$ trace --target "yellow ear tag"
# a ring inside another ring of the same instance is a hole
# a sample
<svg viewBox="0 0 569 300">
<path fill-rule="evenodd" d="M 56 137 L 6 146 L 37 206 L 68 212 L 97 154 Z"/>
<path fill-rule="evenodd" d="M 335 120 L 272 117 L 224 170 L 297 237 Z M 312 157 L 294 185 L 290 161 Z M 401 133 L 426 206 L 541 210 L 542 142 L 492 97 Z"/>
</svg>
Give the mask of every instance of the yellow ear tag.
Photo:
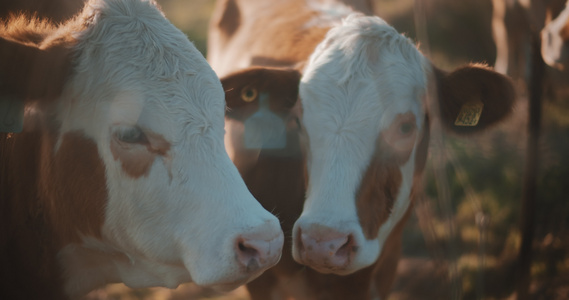
<svg viewBox="0 0 569 300">
<path fill-rule="evenodd" d="M 242 89 L 241 93 L 241 97 L 243 101 L 247 102 L 251 102 L 255 100 L 257 96 L 257 90 L 254 88 L 248 87 L 246 87 Z"/>
<path fill-rule="evenodd" d="M 483 102 L 478 100 L 479 101 L 473 101 L 463 104 L 459 112 L 454 124 L 456 126 L 476 126 L 478 123 L 484 106 Z"/>
</svg>

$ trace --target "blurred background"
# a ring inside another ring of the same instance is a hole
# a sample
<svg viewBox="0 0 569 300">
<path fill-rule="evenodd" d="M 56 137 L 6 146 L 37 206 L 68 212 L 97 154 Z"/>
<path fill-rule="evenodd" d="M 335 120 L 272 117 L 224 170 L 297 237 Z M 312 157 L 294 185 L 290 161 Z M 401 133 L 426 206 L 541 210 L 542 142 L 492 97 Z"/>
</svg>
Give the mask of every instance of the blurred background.
<svg viewBox="0 0 569 300">
<path fill-rule="evenodd" d="M 523 74 L 515 80 L 519 98 L 513 115 L 501 125 L 480 135 L 464 138 L 442 135 L 431 143 L 429 164 L 425 176 L 425 197 L 415 205 L 415 212 L 404 232 L 403 256 L 391 299 L 513 299 L 517 272 L 517 257 L 521 241 L 520 216 L 526 148 L 528 104 L 525 80 L 528 74 Z M 546 72 L 542 135 L 540 141 L 540 164 L 536 175 L 538 180 L 535 232 L 533 243 L 534 254 L 531 266 L 531 292 L 535 299 L 569 299 L 569 75 L 549 68 Z M 494 63 L 496 50 L 491 34 L 492 0 L 423 0 L 419 13 L 423 15 L 425 22 L 417 27 L 415 21 L 415 0 L 374 0 L 377 14 L 417 43 L 417 28 L 423 32 L 420 48 L 438 67 L 448 70 L 470 62 Z M 167 17 L 190 38 L 205 56 L 208 23 L 214 4 L 214 0 L 158 0 Z M 246 291 L 243 287 L 226 295 L 187 284 L 173 290 L 158 288 L 131 290 L 119 283 L 90 293 L 88 299 L 249 299 Z"/>
</svg>

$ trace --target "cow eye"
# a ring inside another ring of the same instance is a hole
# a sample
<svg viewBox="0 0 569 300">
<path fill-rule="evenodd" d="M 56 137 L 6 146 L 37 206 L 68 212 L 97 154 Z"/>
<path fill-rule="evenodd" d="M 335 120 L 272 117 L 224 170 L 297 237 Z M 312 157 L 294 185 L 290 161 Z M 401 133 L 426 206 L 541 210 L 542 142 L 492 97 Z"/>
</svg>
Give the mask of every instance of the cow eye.
<svg viewBox="0 0 569 300">
<path fill-rule="evenodd" d="M 258 94 L 256 89 L 251 87 L 246 87 L 242 89 L 241 93 L 241 97 L 243 101 L 248 102 L 252 102 L 257 97 L 257 93 Z"/>
<path fill-rule="evenodd" d="M 147 138 L 143 131 L 140 128 L 136 127 L 122 127 L 117 130 L 115 134 L 118 140 L 125 143 L 129 143 L 133 144 L 134 143 L 143 144 L 148 142 Z"/>
</svg>

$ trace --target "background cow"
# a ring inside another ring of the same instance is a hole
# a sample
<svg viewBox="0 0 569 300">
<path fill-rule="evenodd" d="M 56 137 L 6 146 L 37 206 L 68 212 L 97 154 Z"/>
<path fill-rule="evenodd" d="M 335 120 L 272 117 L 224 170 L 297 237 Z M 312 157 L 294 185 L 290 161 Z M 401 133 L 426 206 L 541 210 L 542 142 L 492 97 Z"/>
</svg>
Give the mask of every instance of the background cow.
<svg viewBox="0 0 569 300">
<path fill-rule="evenodd" d="M 550 66 L 563 70 L 569 67 L 569 0 L 563 9 L 559 13 L 556 11 L 549 12 L 548 17 L 549 19 L 554 18 L 547 23 L 541 32 L 542 46 L 541 52 L 544 60 Z"/>
<path fill-rule="evenodd" d="M 563 69 L 566 63 L 568 31 L 563 29 L 568 20 L 567 0 L 543 0 L 521 1 L 492 0 L 492 32 L 494 41 L 496 45 L 496 54 L 495 69 L 501 73 L 508 74 L 516 78 L 526 78 L 527 74 L 531 39 L 542 37 L 542 55 L 547 64 L 556 68 Z"/>
<path fill-rule="evenodd" d="M 253 67 L 224 76 L 221 81 L 225 91 L 228 110 L 226 114 L 226 146 L 230 157 L 237 167 L 250 191 L 263 206 L 279 217 L 283 231 L 287 237 L 280 263 L 268 270 L 257 280 L 247 285 L 252 299 L 271 299 L 276 296 L 274 292 L 286 278 L 291 278 L 300 271 L 304 274 L 299 277 L 302 285 L 307 284 L 314 290 L 321 290 L 317 282 L 307 281 L 307 273 L 317 278 L 323 276 L 295 262 L 292 257 L 292 231 L 294 223 L 302 211 L 306 188 L 305 164 L 300 123 L 299 106 L 297 102 L 300 73 L 293 69 L 277 69 Z M 269 113 L 273 114 L 269 122 L 258 122 L 255 114 L 259 112 L 262 101 L 268 101 Z M 292 294 L 288 283 L 283 286 L 285 295 Z M 252 139 L 260 141 L 257 145 L 250 145 Z M 274 143 L 279 140 L 284 143 L 277 147 Z M 352 295 L 344 295 L 350 299 Z"/>
<path fill-rule="evenodd" d="M 0 136 L 0 299 L 56 299 L 75 298 L 109 282 L 123 282 L 132 287 L 160 286 L 175 287 L 184 282 L 193 281 L 200 285 L 229 289 L 245 283 L 276 263 L 280 256 L 283 236 L 277 219 L 262 208 L 250 194 L 224 149 L 223 138 L 224 95 L 219 81 L 203 57 L 180 31 L 167 21 L 152 1 L 128 0 L 94 0 L 89 2 L 81 14 L 59 27 L 24 16 L 8 20 L 0 29 L 0 119 L 3 132 Z M 23 132 L 16 133 L 23 122 Z"/>
<path fill-rule="evenodd" d="M 243 68 L 259 66 L 298 69 L 303 73 L 299 88 L 302 107 L 302 123 L 306 138 L 308 186 L 303 210 L 292 230 L 292 254 L 295 261 L 318 272 L 304 270 L 286 260 L 259 279 L 248 286 L 254 299 L 291 297 L 299 299 L 384 299 L 388 296 L 400 253 L 402 230 L 414 200 L 421 192 L 421 177 L 426 161 L 430 130 L 433 121 L 441 122 L 446 129 L 455 133 L 473 133 L 490 126 L 505 117 L 511 109 L 514 99 L 513 87 L 508 79 L 482 66 L 467 66 L 450 73 L 436 69 L 419 52 L 412 43 L 379 18 L 352 13 L 353 9 L 341 3 L 309 1 L 279 1 L 275 2 L 226 0 L 218 2 L 210 28 L 208 59 L 218 74 L 224 75 Z M 277 91 L 265 90 L 273 78 L 267 75 L 246 79 L 255 69 L 229 75 L 223 80 L 226 93 L 243 93 L 246 99 L 250 87 L 258 88 L 258 93 L 248 102 L 259 101 L 254 104 L 240 104 L 248 113 L 260 111 L 263 101 L 262 93 L 280 95 Z M 234 142 L 228 149 L 247 148 L 247 120 L 242 115 L 241 123 L 227 123 L 240 130 L 227 129 L 227 133 L 236 132 L 244 136 L 225 138 Z M 239 99 L 227 94 L 227 103 L 239 103 Z M 291 202 L 300 197 L 294 188 Z M 266 205 L 270 199 L 259 196 L 259 200 Z M 234 155 L 238 168 L 242 162 Z M 438 87 L 434 94 L 428 87 Z M 242 82 L 234 87 L 230 82 Z M 368 7 L 363 14 L 373 10 Z"/>
</svg>

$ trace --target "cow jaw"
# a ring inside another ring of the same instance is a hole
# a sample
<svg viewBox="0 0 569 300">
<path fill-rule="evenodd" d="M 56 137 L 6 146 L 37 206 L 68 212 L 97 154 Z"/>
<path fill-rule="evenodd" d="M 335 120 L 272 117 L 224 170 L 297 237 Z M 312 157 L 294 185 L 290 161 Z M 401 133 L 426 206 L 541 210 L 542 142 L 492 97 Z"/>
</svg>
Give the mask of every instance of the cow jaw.
<svg viewBox="0 0 569 300">
<path fill-rule="evenodd" d="M 84 237 L 82 244 L 70 244 L 61 249 L 58 255 L 59 264 L 64 266 L 66 282 L 64 288 L 65 292 L 72 299 L 80 298 L 91 290 L 110 283 L 124 282 L 128 286 L 134 288 L 154 286 L 161 286 L 175 289 L 180 283 L 192 281 L 190 275 L 183 266 L 167 265 L 128 256 L 98 239 Z"/>
</svg>

